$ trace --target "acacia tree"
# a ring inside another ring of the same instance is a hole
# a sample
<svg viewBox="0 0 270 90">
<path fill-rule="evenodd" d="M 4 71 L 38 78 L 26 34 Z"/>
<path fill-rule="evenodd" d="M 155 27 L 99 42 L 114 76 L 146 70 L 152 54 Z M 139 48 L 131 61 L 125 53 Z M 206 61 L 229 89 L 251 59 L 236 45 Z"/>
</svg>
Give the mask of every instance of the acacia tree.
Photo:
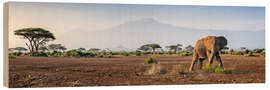
<svg viewBox="0 0 270 90">
<path fill-rule="evenodd" d="M 96 48 L 91 48 L 87 51 L 94 52 L 98 52 L 102 49 Z"/>
<path fill-rule="evenodd" d="M 150 50 L 150 47 L 147 45 L 143 45 L 139 48 L 137 49 L 140 50 L 145 51 L 145 52 Z"/>
<path fill-rule="evenodd" d="M 81 47 L 76 50 L 83 52 L 87 50 L 86 49 Z"/>
<path fill-rule="evenodd" d="M 26 47 L 27 46 L 29 50 L 33 57 L 34 55 L 34 54 L 38 52 L 40 44 L 41 45 L 45 45 L 47 42 L 55 40 L 55 38 L 53 34 L 49 31 L 42 28 L 25 28 L 17 30 L 14 33 L 14 34 L 19 36 L 23 36 L 23 39 L 26 39 L 30 42 L 26 43 Z"/>
<path fill-rule="evenodd" d="M 161 48 L 162 47 L 158 44 L 148 44 L 149 47 L 151 47 L 153 52 L 155 53 L 155 51 L 157 48 Z"/>
<path fill-rule="evenodd" d="M 185 46 L 186 51 L 191 52 L 193 51 L 194 47 L 190 45 L 189 44 L 186 48 Z"/>
<path fill-rule="evenodd" d="M 147 44 L 142 46 L 138 49 L 140 50 L 147 51 L 151 49 L 152 49 L 152 50 L 154 54 L 157 48 L 163 48 L 158 44 Z"/>
<path fill-rule="evenodd" d="M 176 44 L 178 45 L 174 45 L 166 46 L 166 48 L 168 48 L 170 50 L 174 50 L 174 54 L 175 53 L 179 50 L 183 50 L 182 49 L 181 47 L 184 45 L 180 44 Z"/>
</svg>

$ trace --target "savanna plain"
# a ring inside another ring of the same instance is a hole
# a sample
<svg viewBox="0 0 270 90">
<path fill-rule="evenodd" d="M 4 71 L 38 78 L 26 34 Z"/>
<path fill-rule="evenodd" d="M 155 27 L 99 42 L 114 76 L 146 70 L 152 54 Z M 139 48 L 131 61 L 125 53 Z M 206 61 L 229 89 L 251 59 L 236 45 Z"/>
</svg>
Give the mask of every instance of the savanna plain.
<svg viewBox="0 0 270 90">
<path fill-rule="evenodd" d="M 216 73 L 206 72 L 202 70 L 198 70 L 196 66 L 194 71 L 187 71 L 191 63 L 192 56 L 163 55 L 155 55 L 155 59 L 157 63 L 153 64 L 146 64 L 145 59 L 150 56 L 144 55 L 140 56 L 132 55 L 127 56 L 121 55 L 114 55 L 109 57 L 79 58 L 51 57 L 22 57 L 10 58 L 9 63 L 9 87 L 15 88 L 20 87 L 56 87 L 79 86 L 106 86 L 149 85 L 170 85 L 193 84 L 220 84 L 243 83 L 265 83 L 265 57 L 255 56 L 250 57 L 241 55 L 236 55 L 222 54 L 221 57 L 223 60 L 224 68 L 229 67 L 234 69 L 229 73 Z M 217 65 L 217 61 L 215 59 L 213 65 Z M 204 67 L 207 62 L 207 60 L 204 61 Z"/>
</svg>

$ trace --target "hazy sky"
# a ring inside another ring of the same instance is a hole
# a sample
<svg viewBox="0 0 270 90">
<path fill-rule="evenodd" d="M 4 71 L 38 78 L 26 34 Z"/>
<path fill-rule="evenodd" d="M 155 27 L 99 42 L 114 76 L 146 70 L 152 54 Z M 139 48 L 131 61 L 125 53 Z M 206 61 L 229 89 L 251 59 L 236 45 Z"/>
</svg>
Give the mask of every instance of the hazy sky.
<svg viewBox="0 0 270 90">
<path fill-rule="evenodd" d="M 172 6 L 166 5 L 127 5 L 105 4 L 86 4 L 54 3 L 9 3 L 9 31 L 10 47 L 25 46 L 25 40 L 23 40 L 18 37 L 13 35 L 13 31 L 21 28 L 34 27 L 40 27 L 49 30 L 54 33 L 57 39 L 54 43 L 62 43 L 66 44 L 67 39 L 64 33 L 68 33 L 84 31 L 95 31 L 102 30 L 116 26 L 126 22 L 137 20 L 144 18 L 152 18 L 160 22 L 177 26 L 181 27 L 185 27 L 203 29 L 212 30 L 210 29 L 219 30 L 250 30 L 248 31 L 265 30 L 265 7 L 236 7 L 214 6 L 186 6 L 176 5 Z M 71 44 L 66 47 L 74 48 Z M 82 37 L 83 39 L 88 37 Z"/>
</svg>

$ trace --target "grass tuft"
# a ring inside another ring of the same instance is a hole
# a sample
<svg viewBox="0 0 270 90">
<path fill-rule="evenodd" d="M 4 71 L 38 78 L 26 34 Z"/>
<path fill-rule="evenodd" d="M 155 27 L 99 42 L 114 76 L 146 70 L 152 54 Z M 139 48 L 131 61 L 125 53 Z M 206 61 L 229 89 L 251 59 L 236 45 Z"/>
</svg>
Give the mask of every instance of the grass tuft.
<svg viewBox="0 0 270 90">
<path fill-rule="evenodd" d="M 221 68 L 217 66 L 213 65 L 211 65 L 207 64 L 207 65 L 202 67 L 202 70 L 206 72 L 220 74 L 230 74 L 234 72 L 236 70 L 233 68 Z"/>
<path fill-rule="evenodd" d="M 152 63 L 157 64 L 156 56 L 149 56 L 144 62 L 144 64 L 154 64 Z"/>
</svg>

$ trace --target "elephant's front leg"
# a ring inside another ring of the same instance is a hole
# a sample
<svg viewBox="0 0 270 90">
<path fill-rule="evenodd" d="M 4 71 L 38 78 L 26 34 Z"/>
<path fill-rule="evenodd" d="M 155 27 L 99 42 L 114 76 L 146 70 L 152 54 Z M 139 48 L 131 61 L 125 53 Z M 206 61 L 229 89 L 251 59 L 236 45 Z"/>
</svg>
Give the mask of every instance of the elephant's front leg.
<svg viewBox="0 0 270 90">
<path fill-rule="evenodd" d="M 195 63 L 198 61 L 198 55 L 195 53 L 194 52 L 192 62 L 190 67 L 189 70 L 189 71 L 193 71 Z"/>
</svg>

